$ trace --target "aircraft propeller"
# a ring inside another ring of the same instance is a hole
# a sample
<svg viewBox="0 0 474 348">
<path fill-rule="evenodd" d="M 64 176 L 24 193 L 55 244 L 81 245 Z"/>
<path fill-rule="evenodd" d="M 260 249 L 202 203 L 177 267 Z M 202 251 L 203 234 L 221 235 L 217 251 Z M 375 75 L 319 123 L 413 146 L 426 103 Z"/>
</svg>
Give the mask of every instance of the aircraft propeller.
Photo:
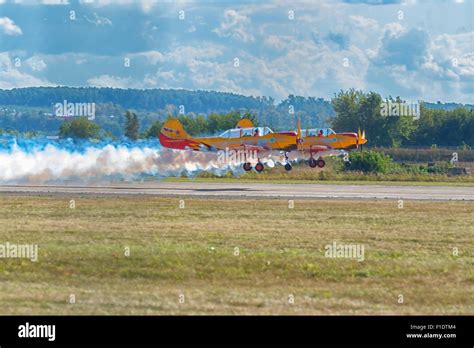
<svg viewBox="0 0 474 348">
<path fill-rule="evenodd" d="M 359 144 L 360 140 L 365 140 L 365 130 L 362 130 L 362 134 L 360 128 L 358 128 L 358 132 L 356 140 L 356 145 L 359 150 L 362 151 L 362 145 L 364 144 Z"/>
<path fill-rule="evenodd" d="M 300 119 L 298 116 L 297 121 L 297 134 L 296 138 L 297 144 L 297 149 L 300 149 L 301 147 L 302 140 L 301 135 L 301 126 Z"/>
</svg>

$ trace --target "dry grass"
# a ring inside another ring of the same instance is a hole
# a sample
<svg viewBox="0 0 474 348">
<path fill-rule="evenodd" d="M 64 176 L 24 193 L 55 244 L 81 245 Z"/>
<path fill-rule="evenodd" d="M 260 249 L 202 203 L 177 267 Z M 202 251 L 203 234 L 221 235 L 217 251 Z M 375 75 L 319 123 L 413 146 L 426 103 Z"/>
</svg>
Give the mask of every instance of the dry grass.
<svg viewBox="0 0 474 348">
<path fill-rule="evenodd" d="M 0 314 L 474 314 L 473 202 L 423 202 L 405 201 L 403 209 L 399 209 L 395 201 L 296 200 L 294 209 L 289 209 L 287 200 L 258 199 L 252 200 L 184 198 L 185 208 L 180 210 L 178 198 L 152 197 L 65 197 L 1 196 L 0 201 L 0 243 L 39 244 L 39 262 L 22 259 L 0 259 Z M 352 259 L 324 257 L 324 247 L 334 241 L 347 244 L 362 244 L 365 248 L 365 259 L 362 263 Z M 70 294 L 76 295 L 76 304 L 68 303 Z M 69 209 L 70 198 L 75 199 L 76 209 Z M 126 246 L 132 251 L 129 257 L 123 256 Z M 404 304 L 397 303 L 400 293 L 404 298 Z M 460 250 L 456 258 L 452 253 L 454 247 Z M 290 294 L 294 296 L 294 304 L 287 301 Z M 184 294 L 184 303 L 180 303 L 180 294 Z M 236 246 L 240 253 L 235 255 Z"/>
</svg>

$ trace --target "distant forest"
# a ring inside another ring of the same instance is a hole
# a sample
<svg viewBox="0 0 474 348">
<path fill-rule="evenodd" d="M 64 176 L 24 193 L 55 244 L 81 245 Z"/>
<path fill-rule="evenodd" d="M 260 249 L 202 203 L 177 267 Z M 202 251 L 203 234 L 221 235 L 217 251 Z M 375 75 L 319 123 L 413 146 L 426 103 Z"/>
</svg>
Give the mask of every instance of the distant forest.
<svg viewBox="0 0 474 348">
<path fill-rule="evenodd" d="M 260 124 L 264 124 L 276 129 L 295 128 L 295 114 L 290 113 L 293 109 L 302 119 L 303 126 L 327 126 L 330 118 L 335 115 L 330 102 L 321 98 L 291 96 L 277 104 L 274 99 L 266 97 L 256 97 L 220 92 L 155 89 L 144 90 L 128 89 L 98 88 L 46 87 L 36 87 L 7 90 L 0 90 L 0 128 L 24 131 L 56 132 L 62 120 L 54 117 L 54 105 L 65 100 L 70 103 L 96 103 L 96 122 L 105 130 L 117 136 L 121 135 L 125 120 L 124 116 L 127 109 L 135 112 L 140 120 L 141 129 L 145 129 L 155 122 L 164 120 L 170 115 L 206 116 L 215 113 L 225 113 L 233 111 L 248 112 L 252 113 Z"/>
</svg>

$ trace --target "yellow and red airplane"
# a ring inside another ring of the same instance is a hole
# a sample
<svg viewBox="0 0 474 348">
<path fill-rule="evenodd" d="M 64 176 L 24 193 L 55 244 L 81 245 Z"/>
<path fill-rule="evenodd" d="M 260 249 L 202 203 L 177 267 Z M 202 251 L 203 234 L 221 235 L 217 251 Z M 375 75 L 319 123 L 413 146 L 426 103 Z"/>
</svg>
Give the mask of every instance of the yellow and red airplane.
<svg viewBox="0 0 474 348">
<path fill-rule="evenodd" d="M 236 128 L 227 130 L 218 136 L 193 138 L 188 135 L 180 121 L 174 117 L 164 123 L 159 135 L 160 142 L 164 147 L 174 149 L 216 152 L 220 150 L 228 150 L 241 151 L 245 154 L 257 153 L 255 168 L 257 172 L 263 171 L 264 166 L 260 159 L 273 155 L 276 151 L 279 155 L 284 154 L 285 169 L 289 172 L 292 168 L 288 155 L 292 153 L 297 157 L 308 157 L 308 164 L 313 168 L 326 166 L 323 157 L 346 154 L 348 150 L 354 149 L 367 142 L 364 132 L 352 133 L 336 133 L 330 128 L 311 129 L 301 130 L 299 118 L 297 122 L 297 131 L 273 132 L 269 127 L 255 127 L 250 119 L 242 119 L 237 123 Z M 250 171 L 255 158 L 245 157 L 243 167 L 244 171 Z"/>
<path fill-rule="evenodd" d="M 349 132 L 337 133 L 330 128 L 316 128 L 301 130 L 300 121 L 298 118 L 297 125 L 297 150 L 301 153 L 307 156 L 309 155 L 308 162 L 309 166 L 313 168 L 317 167 L 321 168 L 325 166 L 325 162 L 322 157 L 344 155 L 350 150 L 356 149 L 367 142 L 365 135 L 365 131 L 358 130 L 358 133 Z"/>
<path fill-rule="evenodd" d="M 297 133 L 293 131 L 279 132 L 273 132 L 269 127 L 254 127 L 253 122 L 248 119 L 242 119 L 237 123 L 236 128 L 227 130 L 218 136 L 191 138 L 184 129 L 181 123 L 178 119 L 172 118 L 166 121 L 163 126 L 159 135 L 160 144 L 165 147 L 175 149 L 189 149 L 197 151 L 211 151 L 228 150 L 241 151 L 245 154 L 257 154 L 256 159 L 255 170 L 260 173 L 264 168 L 261 158 L 270 155 L 273 151 L 286 152 L 297 149 L 296 138 Z M 249 171 L 252 169 L 252 163 L 255 159 L 251 158 L 245 158 L 243 166 L 244 170 Z"/>
</svg>

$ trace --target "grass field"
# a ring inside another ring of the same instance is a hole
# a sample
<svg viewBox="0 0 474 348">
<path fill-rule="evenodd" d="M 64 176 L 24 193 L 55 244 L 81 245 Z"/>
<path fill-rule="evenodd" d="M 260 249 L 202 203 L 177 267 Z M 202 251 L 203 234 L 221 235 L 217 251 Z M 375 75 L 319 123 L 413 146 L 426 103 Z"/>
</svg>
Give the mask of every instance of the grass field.
<svg viewBox="0 0 474 348">
<path fill-rule="evenodd" d="M 39 244 L 39 258 L 36 263 L 26 259 L 0 259 L 0 314 L 449 314 L 474 314 L 474 204 L 467 202 L 424 202 L 406 201 L 400 210 L 397 201 L 296 200 L 291 210 L 287 200 L 269 199 L 242 200 L 233 199 L 169 198 L 164 197 L 20 196 L 2 195 L 0 199 L 0 243 Z M 363 245 L 365 250 L 364 260 L 325 257 L 325 246 L 334 242 Z M 75 209 L 70 208 L 70 199 L 75 199 Z M 453 256 L 453 248 L 458 248 L 459 254 Z M 130 248 L 130 256 L 125 256 L 126 248 Z M 75 303 L 70 303 L 71 295 L 75 295 Z"/>
</svg>

